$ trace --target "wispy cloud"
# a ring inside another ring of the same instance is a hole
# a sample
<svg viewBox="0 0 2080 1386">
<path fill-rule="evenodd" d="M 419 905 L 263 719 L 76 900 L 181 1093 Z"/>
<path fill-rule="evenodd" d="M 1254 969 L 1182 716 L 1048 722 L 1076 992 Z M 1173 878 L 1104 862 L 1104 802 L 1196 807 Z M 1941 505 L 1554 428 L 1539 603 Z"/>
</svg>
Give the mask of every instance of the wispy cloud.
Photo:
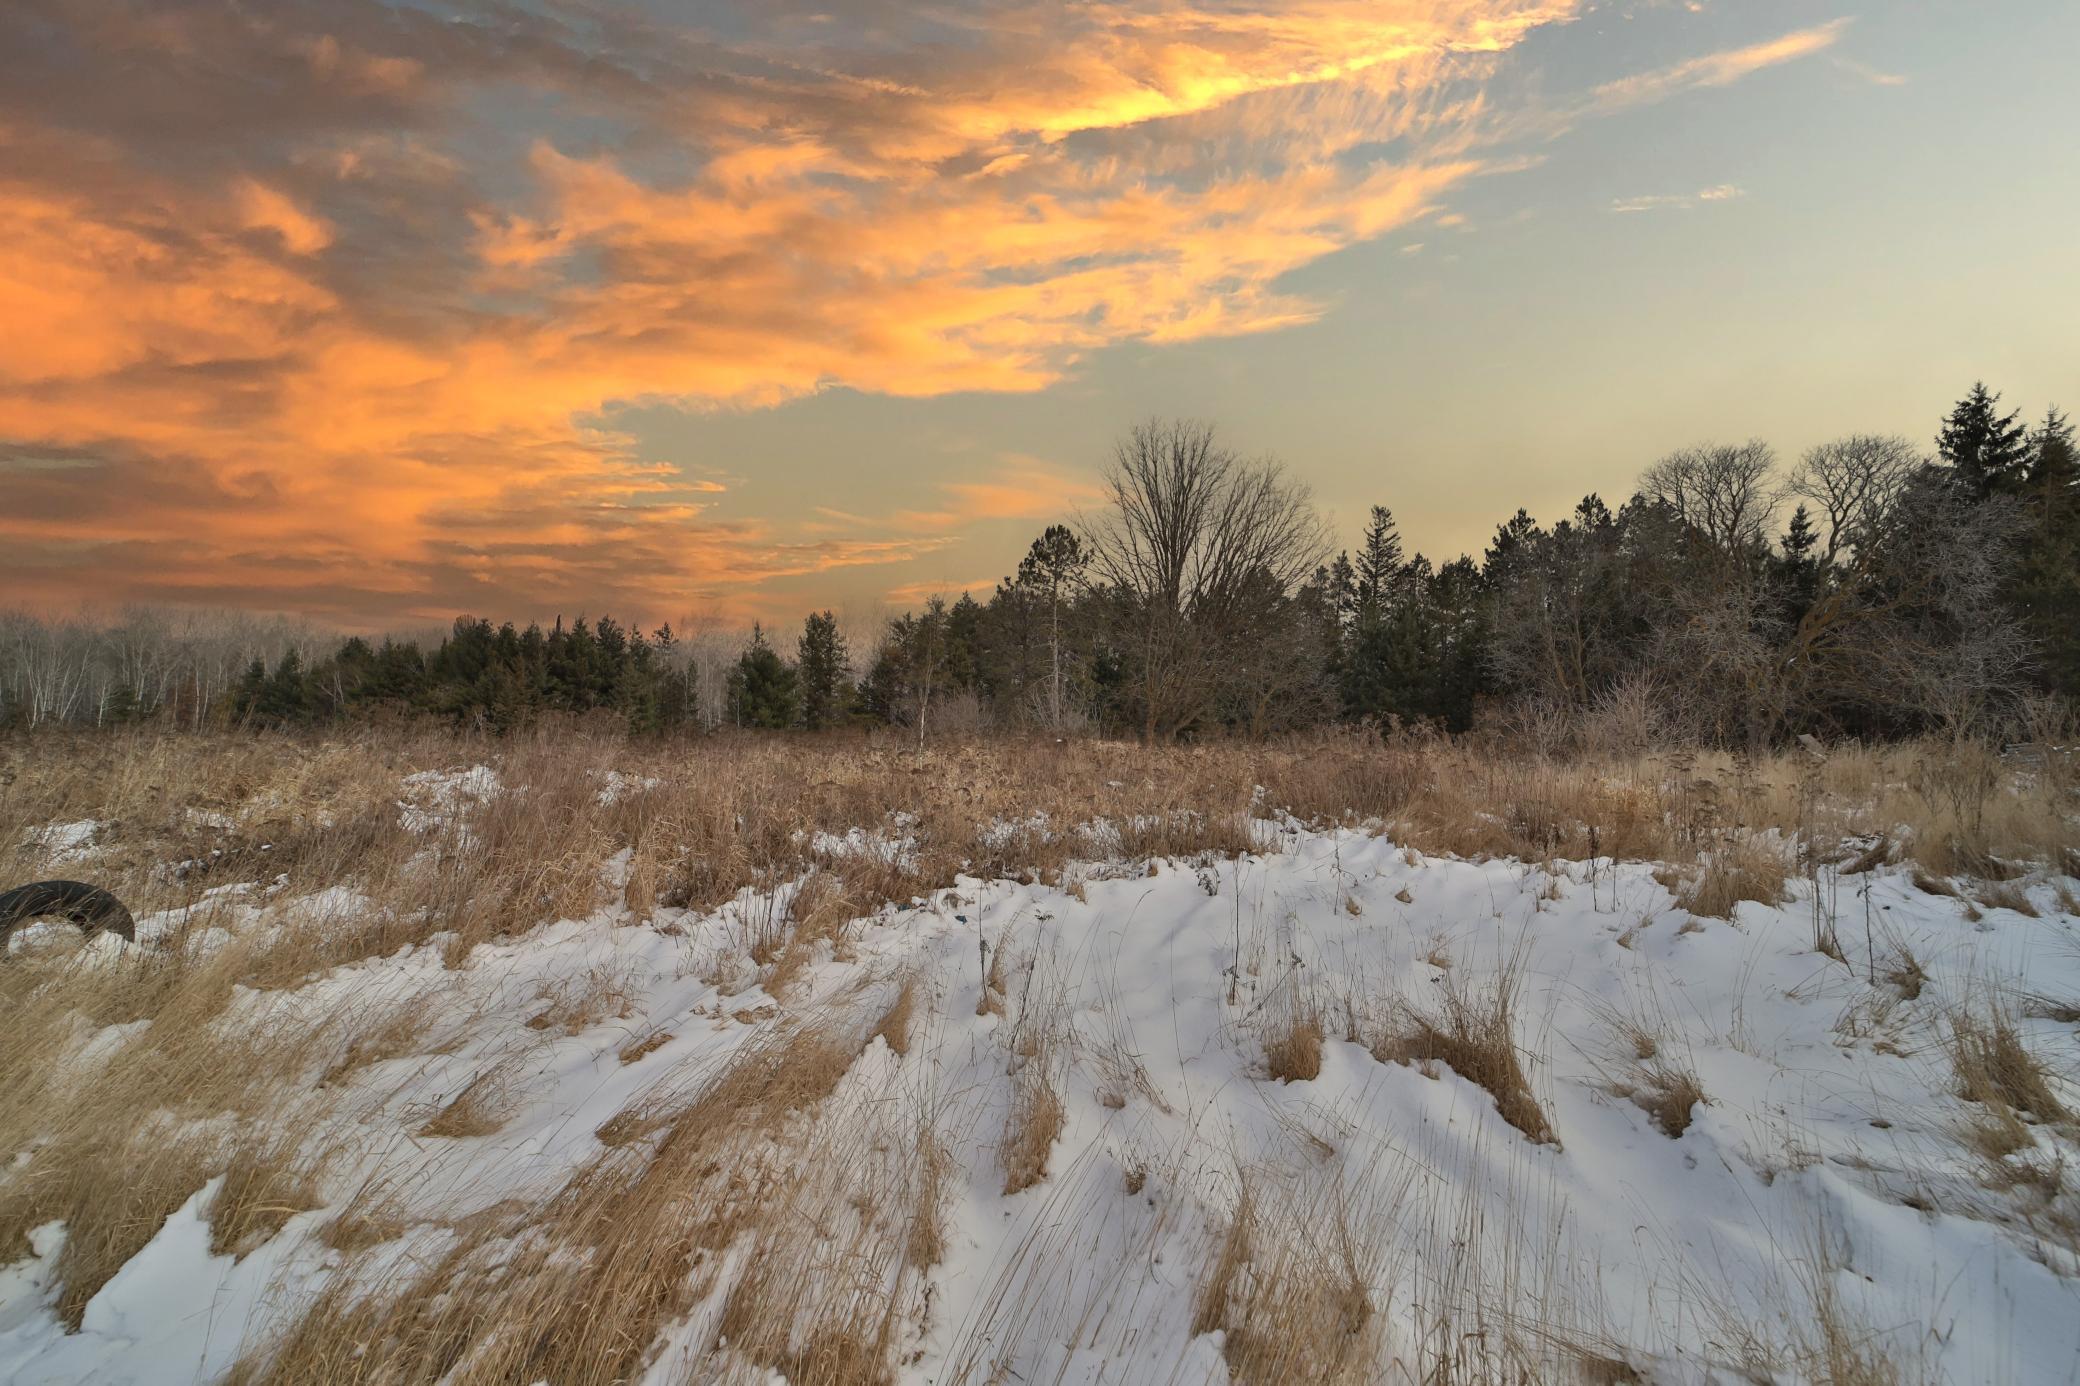
<svg viewBox="0 0 2080 1386">
<path fill-rule="evenodd" d="M 1882 70 L 1860 61 L 1846 57 L 1838 56 L 1831 60 L 1835 67 L 1873 85 L 1890 87 L 1906 85 L 1910 79 L 1905 75 Z"/>
<path fill-rule="evenodd" d="M 1727 86 L 1753 73 L 1823 52 L 1839 41 L 1852 22 L 1845 17 L 1819 25 L 1795 31 L 1772 39 L 1691 59 L 1656 71 L 1630 75 L 1602 84 L 1593 91 L 1584 109 L 1599 113 L 1659 100 L 1687 88 Z"/>
<path fill-rule="evenodd" d="M 1742 188 L 1729 184 L 1719 184 L 1690 193 L 1649 195 L 1614 200 L 1610 209 L 1613 213 L 1627 214 L 1663 210 L 1693 210 L 1701 206 L 1735 200 L 1747 195 Z"/>
<path fill-rule="evenodd" d="M 655 611 L 830 567 L 914 561 L 972 523 L 1064 514 L 1088 481 L 1030 462 L 920 496 L 861 530 L 836 520 L 736 515 L 724 484 L 653 458 L 613 425 L 618 404 L 763 407 L 837 385 L 901 396 L 1044 389 L 1101 347 L 1272 331 L 1318 317 L 1324 305 L 1287 287 L 1289 272 L 1437 213 L 1467 179 L 1513 166 L 1515 127 L 1491 108 L 1486 79 L 1535 31 L 1579 16 L 1583 0 L 986 0 L 950 7 L 910 0 L 766 0 L 711 28 L 671 28 L 624 8 L 465 4 L 440 14 L 369 0 L 292 0 L 260 10 L 165 6 L 100 16 L 33 0 L 0 21 L 0 444 L 2 582 L 23 600 L 136 596 L 286 605 L 364 621 L 577 600 Z M 1840 22 L 1598 87 L 1571 119 L 1725 81 L 1833 44 Z M 77 461 L 59 469 L 21 461 L 56 449 Z"/>
</svg>

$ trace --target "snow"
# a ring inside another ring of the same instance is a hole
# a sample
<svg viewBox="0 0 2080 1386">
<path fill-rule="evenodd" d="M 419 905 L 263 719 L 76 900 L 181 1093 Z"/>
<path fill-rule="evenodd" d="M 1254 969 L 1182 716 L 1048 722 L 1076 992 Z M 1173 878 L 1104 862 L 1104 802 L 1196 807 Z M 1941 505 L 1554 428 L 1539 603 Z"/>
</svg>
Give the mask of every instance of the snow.
<svg viewBox="0 0 2080 1386">
<path fill-rule="evenodd" d="M 396 1190 L 408 1235 L 367 1255 L 429 1263 L 458 1218 L 545 1195 L 601 1151 L 596 1128 L 659 1086 L 694 1086 L 772 1026 L 823 1007 L 886 1006 L 900 977 L 916 977 L 925 1021 L 907 1056 L 870 1042 L 826 1104 L 824 1122 L 879 1121 L 899 1137 L 928 1109 L 958 1162 L 928 1308 L 893 1353 L 900 1381 L 1223 1382 L 1221 1337 L 1193 1332 L 1195 1295 L 1243 1183 L 1301 1235 L 1333 1244 L 1339 1217 L 1356 1226 L 1387 1354 L 1411 1362 L 1425 1312 L 1525 1314 L 1597 1329 L 1658 1382 L 1704 1382 L 1745 1362 L 1742 1331 L 1779 1343 L 1807 1335 L 1823 1290 L 1877 1343 L 1956 1382 L 2067 1382 L 2080 1355 L 2072 1244 L 2031 1226 L 2031 1193 L 1993 1188 L 1958 1132 L 1967 1118 L 1938 1039 L 1945 1014 L 1990 987 L 2080 1001 L 2080 928 L 2046 880 L 2024 883 L 2040 918 L 1919 892 L 1904 868 L 1822 882 L 1845 957 L 1814 952 L 1811 884 L 1779 908 L 1744 902 L 1732 920 L 1690 919 L 1644 864 L 1475 862 L 1423 857 L 1371 832 L 1261 823 L 1259 856 L 1071 872 L 1080 891 L 967 877 L 920 907 L 877 915 L 782 996 L 767 995 L 745 950 L 746 922 L 773 903 L 751 891 L 718 911 L 633 918 L 622 905 L 479 947 L 467 969 L 446 968 L 437 944 L 341 967 L 297 991 L 241 994 L 242 1023 L 265 1024 L 272 1008 L 395 1007 L 437 997 L 415 1052 L 361 1070 L 323 1187 L 328 1201 L 240 1261 L 208 1254 L 206 1185 L 90 1303 L 81 1332 L 66 1336 L 49 1308 L 62 1228 L 39 1229 L 32 1259 L 0 1270 L 0 1380 L 168 1383 L 217 1376 L 278 1316 L 352 1270 L 313 1235 L 365 1181 Z M 1346 1034 L 1378 1029 L 1405 1008 L 1434 1011 L 1448 984 L 1475 992 L 1512 965 L 1519 979 L 1518 1047 L 1559 1143 L 1535 1145 L 1503 1120 L 1492 1097 L 1445 1066 L 1384 1063 Z M 1024 1043 L 1038 1033 L 1066 1109 L 1041 1183 L 1007 1196 L 996 1153 Z M 1673 1140 L 1619 1089 L 1637 1075 L 1612 1018 L 1642 1020 L 1708 1098 Z M 478 1076 L 501 1065 L 519 1075 L 505 1125 L 483 1137 L 397 1139 Z M 211 933 L 348 917 L 376 906 L 347 890 L 277 900 L 256 886 L 217 903 Z M 1266 1074 L 1263 1038 L 1296 1005 L 1328 1018 L 1320 1076 L 1281 1084 Z M 404 809 L 432 827 L 502 792 L 496 774 L 480 768 L 411 776 Z M 721 1295 L 667 1329 L 653 1374 L 696 1380 L 711 1374 Z M 607 978 L 626 1004 L 569 1029 L 527 1027 L 545 997 L 576 993 Z M 898 860 L 913 846 L 903 824 L 814 837 L 816 855 Z M 2024 1016 L 2016 1022 L 2075 1106 L 2073 1026 Z M 2075 1154 L 2071 1135 L 2037 1125 L 2020 1160 L 2048 1168 Z M 982 942 L 1003 956 L 1004 1015 L 983 1013 Z M 1904 945 L 1928 974 L 1911 1000 L 1882 975 Z M 1069 828 L 1095 857 L 1119 842 L 1109 824 Z M 99 1061 L 132 1033 L 83 1036 L 83 1061 Z M 1056 830 L 1038 818 L 1003 824 L 1003 842 Z M 172 935 L 179 919 L 140 919 L 140 939 Z M 631 1063 L 622 1051 L 665 1035 Z"/>
<path fill-rule="evenodd" d="M 103 825 L 93 818 L 52 824 L 28 833 L 23 844 L 26 848 L 44 853 L 53 865 L 86 861 L 94 855 L 94 840 Z"/>
<path fill-rule="evenodd" d="M 610 806 L 624 798 L 653 790 L 662 783 L 661 777 L 625 775 L 617 770 L 610 769 L 595 777 L 602 779 L 602 786 L 597 795 L 597 802 L 603 806 Z"/>
<path fill-rule="evenodd" d="M 463 771 L 428 770 L 407 775 L 402 782 L 407 796 L 399 802 L 400 824 L 413 833 L 426 834 L 437 832 L 469 809 L 490 802 L 504 790 L 496 771 L 482 764 Z"/>
</svg>

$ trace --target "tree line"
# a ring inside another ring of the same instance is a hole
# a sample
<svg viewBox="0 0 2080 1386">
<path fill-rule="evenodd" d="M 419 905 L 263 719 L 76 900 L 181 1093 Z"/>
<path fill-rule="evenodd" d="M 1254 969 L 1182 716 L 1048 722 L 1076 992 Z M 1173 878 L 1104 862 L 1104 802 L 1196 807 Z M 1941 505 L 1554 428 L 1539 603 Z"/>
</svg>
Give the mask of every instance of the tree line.
<svg viewBox="0 0 2080 1386">
<path fill-rule="evenodd" d="M 1406 549 L 1390 508 L 1374 506 L 1356 550 L 1335 552 L 1306 487 L 1275 461 L 1240 456 L 1207 423 L 1151 421 L 1122 437 L 1105 469 L 1106 506 L 1079 527 L 1050 525 L 987 598 L 932 599 L 854 650 L 830 611 L 812 613 L 786 637 L 758 628 L 728 647 L 601 618 L 522 627 L 463 617 L 439 640 L 320 640 L 306 630 L 249 625 L 240 641 L 184 639 L 136 614 L 98 631 L 15 616 L 0 623 L 0 721 L 302 727 L 389 716 L 432 716 L 500 732 L 548 712 L 614 715 L 639 733 L 732 726 L 776 730 L 883 724 L 917 736 L 988 728 L 1129 733 L 1150 739 L 1273 734 L 1336 721 L 1460 731 L 1494 720 L 1551 741 L 1594 727 L 1643 740 L 1757 745 L 1804 732 L 1872 737 L 1998 726 L 2029 694 L 2080 695 L 2080 463 L 2070 422 L 2054 408 L 2033 428 L 1978 384 L 1943 417 L 1931 451 L 1900 437 L 1856 435 L 1815 446 L 1786 468 L 1763 442 L 1688 448 L 1656 461 L 1616 507 L 1593 494 L 1549 526 L 1518 509 L 1480 554 L 1438 564 Z"/>
</svg>

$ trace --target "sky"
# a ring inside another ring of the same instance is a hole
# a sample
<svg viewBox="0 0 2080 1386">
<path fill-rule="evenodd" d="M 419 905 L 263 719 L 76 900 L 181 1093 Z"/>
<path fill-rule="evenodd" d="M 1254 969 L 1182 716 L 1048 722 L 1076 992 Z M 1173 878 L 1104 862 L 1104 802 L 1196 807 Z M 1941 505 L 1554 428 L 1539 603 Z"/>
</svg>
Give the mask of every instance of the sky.
<svg viewBox="0 0 2080 1386">
<path fill-rule="evenodd" d="M 1618 498 L 1657 455 L 1698 442 L 1763 437 L 1785 457 L 1849 431 L 1931 438 L 1946 406 L 1980 378 L 2030 415 L 2080 404 L 2080 5 L 2061 0 L 742 0 L 193 3 L 10 0 L 0 8 L 0 607 L 56 610 L 139 602 L 291 613 L 346 630 L 602 612 L 646 623 L 793 621 L 811 607 L 867 613 L 994 585 L 1044 525 L 1091 512 L 1113 440 L 1147 417 L 1207 419 L 1240 454 L 1280 458 L 1352 543 L 1370 504 L 1392 506 L 1408 547 L 1441 559 L 1479 549 L 1517 506 L 1553 520 L 1590 491 Z"/>
</svg>

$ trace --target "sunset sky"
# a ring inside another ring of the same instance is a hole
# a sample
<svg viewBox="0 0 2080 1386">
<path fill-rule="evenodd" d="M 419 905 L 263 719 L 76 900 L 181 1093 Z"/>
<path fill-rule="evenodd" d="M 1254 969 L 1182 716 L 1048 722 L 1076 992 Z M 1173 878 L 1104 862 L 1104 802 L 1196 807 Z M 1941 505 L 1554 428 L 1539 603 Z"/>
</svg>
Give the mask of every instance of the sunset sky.
<svg viewBox="0 0 2080 1386">
<path fill-rule="evenodd" d="M 860 611 L 993 583 L 1043 525 L 1087 507 L 1112 438 L 1151 414 L 1210 418 L 1239 450 L 1284 458 L 1350 540 L 1370 503 L 1392 505 L 1411 549 L 1474 552 L 1518 504 L 1549 520 L 1591 489 L 1618 497 L 1655 455 L 1692 442 L 1762 436 L 1786 454 L 1850 430 L 1931 436 L 1943 408 L 1980 376 L 2035 418 L 2052 402 L 2080 410 L 2080 5 L 2070 0 L 1196 0 L 710 0 L 204 4 L 10 0 L 0 7 L 0 606 L 171 603 L 289 612 L 348 629 L 418 626 L 456 614 L 794 620 L 812 604 Z"/>
</svg>

